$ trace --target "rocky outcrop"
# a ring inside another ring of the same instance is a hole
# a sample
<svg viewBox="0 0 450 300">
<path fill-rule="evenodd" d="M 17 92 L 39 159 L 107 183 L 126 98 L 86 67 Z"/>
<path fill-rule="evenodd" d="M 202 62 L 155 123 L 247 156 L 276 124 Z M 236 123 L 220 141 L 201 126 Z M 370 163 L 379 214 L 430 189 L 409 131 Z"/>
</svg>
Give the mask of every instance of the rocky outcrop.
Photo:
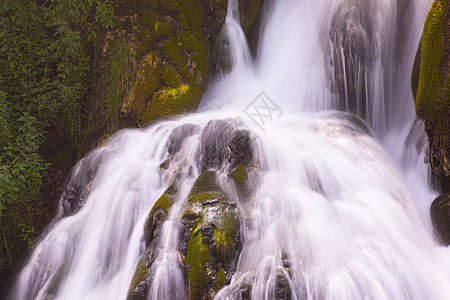
<svg viewBox="0 0 450 300">
<path fill-rule="evenodd" d="M 94 183 L 95 176 L 97 175 L 98 169 L 104 158 L 104 153 L 100 151 L 92 153 L 83 159 L 79 161 L 72 171 L 72 175 L 67 180 L 68 183 L 63 191 L 60 202 L 62 206 L 62 213 L 59 217 L 63 217 L 74 214 L 82 207 L 90 192 Z"/>
<path fill-rule="evenodd" d="M 112 132 L 126 126 L 139 126 L 154 120 L 194 110 L 197 106 L 208 82 L 208 52 L 210 47 L 203 33 L 203 21 L 209 18 L 203 5 L 197 0 L 171 2 L 155 0 L 137 1 L 129 0 L 120 2 L 116 9 L 117 18 L 114 30 L 106 31 L 97 39 L 94 59 L 95 97 L 93 108 L 94 115 L 103 114 L 107 122 L 92 127 L 97 131 Z M 211 28 L 220 27 L 221 23 L 212 22 Z M 96 117 L 92 123 L 99 122 Z"/>
<path fill-rule="evenodd" d="M 249 166 L 249 165 L 253 158 L 252 155 L 252 140 L 250 131 L 245 129 L 236 129 L 231 135 L 229 143 L 229 152 L 230 150 L 229 161 L 233 169 L 236 166 L 241 163 L 245 166 Z"/>
<path fill-rule="evenodd" d="M 184 205 L 176 209 L 181 215 L 177 254 L 179 264 L 178 268 L 182 271 L 185 281 L 185 287 L 190 299 L 212 299 L 221 288 L 229 284 L 234 273 L 242 247 L 241 232 L 240 234 L 241 218 L 240 207 L 252 194 L 253 155 L 252 136 L 248 130 L 235 127 L 231 121 L 213 120 L 206 125 L 199 136 L 201 148 L 197 163 L 201 172 L 187 196 L 187 200 L 180 199 L 179 188 L 182 178 L 174 175 L 173 183 L 156 202 L 150 212 L 145 225 L 144 234 L 147 250 L 139 261 L 129 290 L 128 299 L 147 299 L 148 293 L 154 279 L 155 263 L 161 254 L 163 234 L 162 229 L 175 205 Z M 183 144 L 183 140 L 192 135 L 200 132 L 200 126 L 191 124 L 183 124 L 173 129 L 168 140 L 167 147 L 170 158 L 162 163 L 161 172 L 168 172 Z M 279 293 L 283 295 L 288 293 L 280 280 Z"/>
<path fill-rule="evenodd" d="M 124 127 L 132 127 L 141 126 L 152 121 L 192 111 L 196 109 L 208 83 L 209 73 L 215 72 L 227 63 L 223 51 L 226 40 L 221 29 L 226 17 L 228 1 L 184 0 L 169 1 L 157 0 L 138 1 L 134 0 L 127 0 L 118 2 L 116 9 L 116 20 L 114 29 L 102 32 L 94 42 L 93 77 L 93 99 L 90 103 L 88 120 L 89 124 L 86 147 L 91 150 L 99 140 Z M 240 1 L 240 12 L 244 30 L 250 37 L 256 30 L 262 0 Z"/>
<path fill-rule="evenodd" d="M 449 136 L 450 128 L 450 22 L 450 1 L 446 0 L 434 1 L 428 14 L 425 23 L 420 47 L 416 59 L 416 66 L 415 71 L 412 76 L 412 83 L 417 82 L 417 87 L 413 86 L 413 92 L 416 91 L 415 104 L 417 116 L 424 121 L 426 132 L 428 136 L 430 151 L 429 150 L 431 170 L 437 189 L 444 193 L 450 192 L 450 140 Z"/>
<path fill-rule="evenodd" d="M 443 244 L 447 246 L 450 245 L 450 194 L 446 194 L 440 196 L 434 200 L 431 206 L 430 211 L 431 217 L 435 232 L 436 236 L 441 240 Z"/>
<path fill-rule="evenodd" d="M 354 113 L 364 119 L 366 118 L 367 110 L 366 92 L 368 88 L 365 86 L 367 73 L 372 67 L 375 56 L 376 45 L 373 26 L 373 21 L 371 13 L 373 4 L 369 1 L 357 1 L 347 0 L 345 1 L 340 1 L 335 8 L 331 20 L 329 35 L 332 46 L 330 50 L 331 62 L 333 71 L 332 80 L 333 85 L 332 89 L 338 96 L 338 109 Z"/>
<path fill-rule="evenodd" d="M 183 143 L 186 138 L 194 134 L 196 134 L 200 132 L 200 126 L 195 124 L 183 124 L 173 129 L 170 135 L 169 136 L 168 141 L 167 150 L 170 155 L 173 155 L 180 151 Z"/>
<path fill-rule="evenodd" d="M 190 299 L 211 299 L 217 291 L 230 282 L 235 270 L 242 246 L 240 231 L 240 220 L 238 210 L 235 203 L 231 202 L 223 193 L 215 191 L 205 191 L 191 196 L 188 201 L 188 208 L 183 215 L 180 246 L 180 251 L 185 258 L 184 263 L 185 276 L 188 282 Z M 211 176 L 210 170 L 204 176 Z"/>
<path fill-rule="evenodd" d="M 201 139 L 200 152 L 201 156 L 199 169 L 202 172 L 208 169 L 214 168 L 215 169 L 220 169 L 225 161 L 228 153 L 228 143 L 231 134 L 233 130 L 233 126 L 230 122 L 223 120 L 212 120 L 207 124 L 202 133 Z"/>
<path fill-rule="evenodd" d="M 151 285 L 152 277 L 151 268 L 158 256 L 161 243 L 161 232 L 163 223 L 166 221 L 176 196 L 176 190 L 175 186 L 170 186 L 165 192 L 156 202 L 152 208 L 146 221 L 144 228 L 144 236 L 147 247 L 146 253 L 140 257 L 129 291 L 128 299 L 147 299 L 148 290 Z"/>
<path fill-rule="evenodd" d="M 190 299 L 211 299 L 217 291 L 225 285 L 230 283 L 231 277 L 234 273 L 242 246 L 241 238 L 239 229 L 240 225 L 239 210 L 236 204 L 229 200 L 217 183 L 216 173 L 212 171 L 207 171 L 200 175 L 191 192 L 182 217 L 178 251 L 181 259 L 181 265 L 186 281 L 186 288 Z M 159 254 L 161 245 L 162 225 L 167 219 L 171 209 L 176 200 L 176 189 L 172 186 L 160 197 L 151 210 L 145 226 L 145 240 L 148 247 L 145 254 L 140 259 L 130 288 L 129 299 L 146 299 L 149 288 L 153 279 L 152 274 L 152 267 Z"/>
</svg>

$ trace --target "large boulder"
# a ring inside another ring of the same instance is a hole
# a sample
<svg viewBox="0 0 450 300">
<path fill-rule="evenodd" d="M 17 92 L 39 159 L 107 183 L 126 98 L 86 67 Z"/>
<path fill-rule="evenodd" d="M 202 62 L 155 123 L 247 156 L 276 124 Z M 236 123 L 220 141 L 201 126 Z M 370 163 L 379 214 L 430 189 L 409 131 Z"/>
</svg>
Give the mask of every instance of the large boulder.
<svg viewBox="0 0 450 300">
<path fill-rule="evenodd" d="M 199 169 L 202 172 L 209 169 L 220 169 L 226 161 L 228 154 L 228 144 L 231 134 L 233 131 L 233 126 L 230 122 L 223 120 L 212 120 L 207 124 L 202 133 L 200 151 L 201 156 Z"/>
<path fill-rule="evenodd" d="M 235 203 L 230 202 L 224 194 L 219 192 L 203 192 L 191 196 L 188 201 L 188 208 L 182 218 L 182 230 L 180 246 L 180 250 L 184 257 L 185 275 L 188 282 L 190 299 L 212 299 L 216 292 L 231 281 L 231 278 L 234 273 L 242 246 L 239 227 L 240 225 L 238 210 Z"/>
<path fill-rule="evenodd" d="M 416 59 L 416 64 L 415 73 L 413 73 L 413 83 L 417 81 L 417 90 L 413 85 L 413 91 L 416 91 L 415 106 L 417 116 L 425 122 L 425 129 L 428 136 L 430 148 L 430 153 L 431 171 L 437 187 L 442 193 L 446 193 L 450 192 L 450 140 L 449 136 L 450 130 L 450 46 L 450 0 L 441 0 L 433 2 L 425 22 L 421 42 L 421 46 L 417 55 L 421 57 Z"/>
<path fill-rule="evenodd" d="M 207 170 L 198 177 L 188 196 L 187 202 L 181 217 L 181 227 L 179 237 L 178 255 L 180 264 L 179 268 L 183 270 L 186 289 L 190 299 L 212 299 L 221 288 L 229 284 L 234 273 L 242 247 L 240 228 L 241 221 L 239 205 L 238 201 L 249 195 L 251 188 L 247 181 L 248 175 L 247 169 L 238 164 L 235 171 L 225 177 L 241 190 L 239 198 L 230 197 L 220 184 L 217 171 Z M 144 230 L 144 236 L 147 247 L 146 251 L 139 260 L 128 294 L 128 299 L 146 299 L 153 280 L 152 267 L 160 254 L 163 225 L 167 220 L 174 203 L 180 201 L 176 184 L 174 184 L 165 191 L 152 208 L 147 219 Z"/>
<path fill-rule="evenodd" d="M 331 43 L 330 55 L 333 73 L 332 75 L 333 91 L 338 94 L 338 109 L 354 113 L 364 119 L 367 117 L 367 97 L 366 92 L 368 87 L 365 86 L 367 73 L 372 67 L 375 57 L 376 46 L 372 11 L 373 4 L 367 0 L 362 1 L 348 0 L 344 0 L 338 2 L 333 12 L 330 25 L 329 36 Z"/>
<path fill-rule="evenodd" d="M 438 197 L 434 200 L 431 206 L 430 211 L 431 217 L 436 235 L 442 242 L 446 246 L 450 245 L 450 194 L 446 194 Z"/>
<path fill-rule="evenodd" d="M 200 128 L 201 129 L 199 125 L 193 124 L 187 123 L 189 124 L 185 124 L 175 127 L 171 132 L 168 139 L 168 146 L 167 148 L 169 155 L 174 155 L 181 150 L 182 145 L 184 141 L 187 137 L 191 136 L 200 132 Z"/>
<path fill-rule="evenodd" d="M 250 131 L 246 129 L 237 129 L 233 131 L 229 140 L 228 149 L 229 147 L 229 161 L 232 168 L 241 163 L 246 166 L 249 166 L 253 158 L 252 141 L 252 136 Z"/>
</svg>

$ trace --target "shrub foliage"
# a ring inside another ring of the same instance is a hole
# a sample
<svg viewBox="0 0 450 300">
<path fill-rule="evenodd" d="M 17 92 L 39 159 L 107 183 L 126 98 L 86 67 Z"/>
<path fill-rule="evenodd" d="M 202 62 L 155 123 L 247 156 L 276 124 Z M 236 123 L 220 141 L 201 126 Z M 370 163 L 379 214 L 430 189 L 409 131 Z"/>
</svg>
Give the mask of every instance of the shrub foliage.
<svg viewBox="0 0 450 300">
<path fill-rule="evenodd" d="M 48 136 L 48 128 L 50 121 L 59 118 L 63 119 L 69 133 L 81 111 L 88 86 L 87 77 L 90 68 L 89 51 L 91 42 L 99 30 L 112 28 L 114 21 L 114 2 L 110 0 L 0 0 L 0 237 L 0 269 L 14 266 L 21 253 L 32 245 L 48 214 L 42 201 L 43 178 L 48 167 L 39 151 Z"/>
</svg>

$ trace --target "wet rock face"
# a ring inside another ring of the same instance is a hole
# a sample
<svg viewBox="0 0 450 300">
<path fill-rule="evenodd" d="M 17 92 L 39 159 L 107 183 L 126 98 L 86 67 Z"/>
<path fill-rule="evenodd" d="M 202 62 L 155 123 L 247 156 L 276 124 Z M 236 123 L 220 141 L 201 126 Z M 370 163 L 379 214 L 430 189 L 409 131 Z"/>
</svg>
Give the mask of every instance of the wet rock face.
<svg viewBox="0 0 450 300">
<path fill-rule="evenodd" d="M 450 194 L 446 194 L 438 197 L 434 200 L 431 206 L 430 211 L 431 217 L 436 235 L 440 238 L 443 244 L 447 246 L 450 245 Z"/>
<path fill-rule="evenodd" d="M 195 124 L 183 124 L 173 129 L 168 139 L 168 147 L 167 147 L 169 155 L 173 155 L 180 151 L 182 145 L 184 141 L 187 137 L 191 136 L 200 132 L 200 126 Z"/>
<path fill-rule="evenodd" d="M 333 70 L 333 91 L 337 93 L 339 98 L 339 109 L 357 114 L 364 119 L 366 118 L 367 104 L 365 100 L 367 96 L 365 83 L 366 72 L 370 69 L 375 58 L 376 45 L 374 45 L 374 39 L 373 24 L 371 12 L 371 1 L 342 0 L 335 8 L 331 21 L 329 36 L 332 45 L 330 57 Z"/>
<path fill-rule="evenodd" d="M 236 166 L 237 164 L 241 163 L 245 166 L 249 165 L 252 159 L 252 140 L 250 131 L 245 129 L 236 129 L 232 134 L 230 138 L 228 147 L 230 151 L 229 157 L 229 161 L 232 167 Z"/>
<path fill-rule="evenodd" d="M 199 167 L 200 171 L 202 172 L 209 169 L 219 169 L 229 162 L 230 166 L 230 170 L 234 171 L 235 166 L 241 163 L 242 164 L 247 167 L 251 164 L 253 156 L 252 143 L 252 136 L 249 130 L 234 128 L 230 122 L 222 120 L 212 120 L 207 124 L 202 133 L 201 144 L 201 148 L 200 152 L 201 156 Z"/>
<path fill-rule="evenodd" d="M 330 34 L 330 39 L 333 41 L 338 42 L 343 49 L 345 54 L 348 55 L 353 54 L 362 64 L 370 64 L 374 58 L 374 54 L 375 48 L 373 44 L 373 28 L 372 19 L 370 14 L 371 6 L 370 1 L 356 1 L 346 0 L 339 3 L 332 18 Z"/>
<path fill-rule="evenodd" d="M 174 186 L 170 186 L 165 192 L 156 202 L 152 208 L 146 221 L 144 228 L 144 236 L 147 249 L 145 253 L 141 257 L 139 261 L 134 275 L 132 281 L 127 299 L 139 300 L 143 300 L 147 299 L 148 289 L 151 285 L 152 278 L 151 267 L 157 258 L 159 253 L 161 242 L 162 233 L 161 232 L 163 223 L 167 220 L 169 213 L 174 201 L 176 190 Z"/>
<path fill-rule="evenodd" d="M 201 156 L 199 167 L 200 171 L 202 172 L 208 169 L 220 169 L 222 166 L 228 155 L 228 142 L 233 131 L 233 127 L 230 122 L 222 120 L 212 120 L 207 124 L 202 133 L 200 150 Z"/>
<path fill-rule="evenodd" d="M 292 299 L 292 291 L 290 287 L 289 282 L 286 275 L 285 276 L 284 272 L 280 271 L 277 275 L 275 291 L 275 299 L 280 300 L 288 300 Z"/>
<path fill-rule="evenodd" d="M 71 215 L 77 212 L 83 205 L 85 200 L 89 194 L 91 189 L 90 186 L 93 182 L 94 179 L 97 174 L 98 168 L 104 157 L 101 153 L 93 153 L 82 160 L 75 167 L 72 175 L 68 181 L 70 184 L 66 186 L 62 194 L 61 203 L 63 210 L 63 216 Z"/>
</svg>

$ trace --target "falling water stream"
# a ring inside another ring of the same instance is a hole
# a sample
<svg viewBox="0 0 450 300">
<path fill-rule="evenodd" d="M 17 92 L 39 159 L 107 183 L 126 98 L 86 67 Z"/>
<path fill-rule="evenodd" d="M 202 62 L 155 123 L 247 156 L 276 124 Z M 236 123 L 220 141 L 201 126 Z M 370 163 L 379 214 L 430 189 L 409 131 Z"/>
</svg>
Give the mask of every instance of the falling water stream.
<svg viewBox="0 0 450 300">
<path fill-rule="evenodd" d="M 277 277 L 284 276 L 294 299 L 446 299 L 450 293 L 450 250 L 434 242 L 428 212 L 429 205 L 435 196 L 428 186 L 428 166 L 424 163 L 426 140 L 422 125 L 416 121 L 409 83 L 410 73 L 423 22 L 432 0 L 360 0 L 292 0 L 266 1 L 262 32 L 256 57 L 251 55 L 239 22 L 238 3 L 230 0 L 226 25 L 233 68 L 230 73 L 220 75 L 208 88 L 196 113 L 157 123 L 143 129 L 123 130 L 76 165 L 71 176 L 72 183 L 85 172 L 92 172 L 92 179 L 82 192 L 83 205 L 76 213 L 68 214 L 63 207 L 34 250 L 8 295 L 12 299 L 125 299 L 139 258 L 145 251 L 144 222 L 154 203 L 175 178 L 181 183 L 180 196 L 163 227 L 162 238 L 152 269 L 154 276 L 149 292 L 149 299 L 187 299 L 177 251 L 180 221 L 190 188 L 201 172 L 198 165 L 201 130 L 185 139 L 168 170 L 160 172 L 160 164 L 168 158 L 168 138 L 173 129 L 182 124 L 196 124 L 202 129 L 213 119 L 227 120 L 236 127 L 250 130 L 254 137 L 254 154 L 259 175 L 252 197 L 243 203 L 236 197 L 242 216 L 243 248 L 231 283 L 216 294 L 216 299 L 235 299 L 243 283 L 251 283 L 251 299 L 275 299 Z M 342 33 L 343 28 L 349 29 L 349 37 Z M 349 81 L 359 82 L 355 90 Z"/>
</svg>

